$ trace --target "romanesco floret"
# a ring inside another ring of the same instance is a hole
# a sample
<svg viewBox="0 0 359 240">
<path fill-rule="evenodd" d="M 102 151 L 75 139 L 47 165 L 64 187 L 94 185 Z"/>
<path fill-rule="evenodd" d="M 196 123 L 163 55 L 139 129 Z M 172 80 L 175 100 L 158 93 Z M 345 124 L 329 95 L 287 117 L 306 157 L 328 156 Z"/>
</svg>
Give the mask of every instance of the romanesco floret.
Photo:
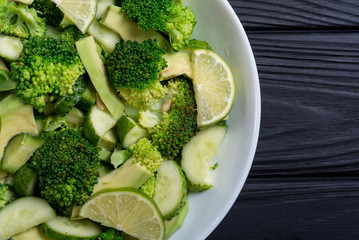
<svg viewBox="0 0 359 240">
<path fill-rule="evenodd" d="M 90 143 L 88 140 L 83 137 L 82 133 L 72 128 L 68 128 L 58 131 L 49 132 L 41 135 L 45 143 L 38 149 L 34 152 L 29 161 L 30 167 L 37 171 L 38 175 L 38 184 L 41 196 L 47 200 L 51 206 L 61 214 L 65 215 L 70 207 L 74 204 L 79 205 L 83 204 L 85 199 L 93 193 L 93 186 L 97 183 L 97 179 L 99 175 L 99 167 L 98 148 Z"/>
<path fill-rule="evenodd" d="M 152 28 L 157 31 L 162 32 L 168 35 L 172 46 L 176 50 L 177 50 L 187 43 L 191 36 L 196 22 L 196 17 L 190 7 L 185 7 L 180 3 L 175 3 L 171 0 L 145 0 L 141 1 L 133 0 L 124 0 L 122 3 L 122 11 L 131 19 L 138 24 L 140 29 L 146 31 Z"/>
<path fill-rule="evenodd" d="M 121 232 L 116 230 L 116 229 L 111 228 L 103 227 L 103 231 L 97 239 L 98 240 L 124 240 L 124 238 L 121 233 Z"/>
<path fill-rule="evenodd" d="M 18 3 L 12 2 L 8 3 L 4 1 L 0 4 L 0 32 L 5 34 L 27 39 L 34 36 L 44 36 L 46 29 L 46 23 L 45 19 L 38 16 L 36 9 L 30 8 L 26 4 L 22 3 Z"/>
<path fill-rule="evenodd" d="M 59 8 L 57 8 L 56 4 L 50 0 L 34 0 L 34 1 L 30 6 L 37 10 L 38 11 L 40 16 L 46 19 L 46 21 L 47 25 L 54 26 L 58 26 L 61 22 L 64 16 L 62 12 Z"/>
<path fill-rule="evenodd" d="M 48 95 L 51 102 L 64 96 L 72 93 L 72 88 L 75 81 L 86 71 L 74 46 L 70 41 L 63 39 L 59 39 L 39 37 L 31 37 L 24 45 L 23 50 L 20 56 L 20 61 L 11 64 L 11 68 L 12 76 L 17 85 L 15 90 L 17 95 L 23 99 L 25 103 L 33 105 L 40 113 L 46 105 L 46 98 Z"/>
<path fill-rule="evenodd" d="M 179 153 L 182 148 L 195 134 L 197 130 L 197 116 L 196 103 L 192 83 L 183 77 L 179 77 L 169 81 L 168 85 L 170 98 L 172 103 L 168 112 L 164 112 L 162 118 L 164 119 L 158 124 L 154 128 L 150 129 L 150 133 L 153 143 L 159 150 L 163 157 L 175 158 Z"/>
<path fill-rule="evenodd" d="M 151 197 L 153 197 L 155 191 L 156 183 L 156 175 L 154 175 L 150 177 L 144 184 L 140 186 L 139 190 Z"/>
<path fill-rule="evenodd" d="M 133 154 L 131 158 L 133 163 L 139 163 L 144 166 L 151 172 L 154 174 L 160 166 L 163 160 L 163 159 L 160 153 L 157 149 L 151 142 L 151 141 L 146 138 L 141 138 L 137 143 L 133 144 L 129 147 L 129 151 Z"/>
<path fill-rule="evenodd" d="M 138 107 L 145 105 L 152 105 L 164 96 L 166 92 L 166 88 L 160 83 L 160 73 L 167 65 L 167 64 L 163 56 L 165 54 L 165 50 L 160 47 L 157 40 L 150 39 L 141 43 L 134 41 L 126 41 L 116 44 L 115 50 L 110 54 L 106 62 L 106 68 L 109 79 L 119 93 L 121 97 L 125 99 L 127 104 Z"/>
<path fill-rule="evenodd" d="M 10 201 L 14 195 L 13 191 L 11 191 L 7 185 L 0 183 L 0 210 L 5 207 L 6 204 L 10 202 Z"/>
</svg>

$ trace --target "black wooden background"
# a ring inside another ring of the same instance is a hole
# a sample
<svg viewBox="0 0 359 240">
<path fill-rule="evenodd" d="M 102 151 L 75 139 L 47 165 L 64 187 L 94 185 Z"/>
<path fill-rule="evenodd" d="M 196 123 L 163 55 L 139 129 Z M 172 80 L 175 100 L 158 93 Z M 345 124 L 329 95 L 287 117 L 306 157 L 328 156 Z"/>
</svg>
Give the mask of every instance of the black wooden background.
<svg viewBox="0 0 359 240">
<path fill-rule="evenodd" d="M 260 136 L 256 156 L 248 179 L 239 197 L 229 213 L 207 240 L 265 239 L 342 240 L 359 239 L 359 55 L 359 0 L 229 0 L 245 28 L 252 46 L 257 63 L 260 79 L 262 99 L 262 115 Z"/>
</svg>

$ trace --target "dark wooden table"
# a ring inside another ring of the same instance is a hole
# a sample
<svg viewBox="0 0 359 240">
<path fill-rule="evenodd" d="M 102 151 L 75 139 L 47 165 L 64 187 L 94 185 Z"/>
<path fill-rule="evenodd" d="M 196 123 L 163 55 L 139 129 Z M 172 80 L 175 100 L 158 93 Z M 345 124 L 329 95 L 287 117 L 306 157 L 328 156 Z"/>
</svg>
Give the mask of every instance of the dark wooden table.
<svg viewBox="0 0 359 240">
<path fill-rule="evenodd" d="M 230 2 L 246 30 L 257 62 L 261 86 L 262 102 L 262 115 L 260 136 L 257 151 L 249 177 L 240 195 L 229 213 L 213 233 L 209 236 L 208 240 L 266 239 L 341 240 L 359 239 L 359 4 L 359 0 L 231 0 Z"/>
</svg>

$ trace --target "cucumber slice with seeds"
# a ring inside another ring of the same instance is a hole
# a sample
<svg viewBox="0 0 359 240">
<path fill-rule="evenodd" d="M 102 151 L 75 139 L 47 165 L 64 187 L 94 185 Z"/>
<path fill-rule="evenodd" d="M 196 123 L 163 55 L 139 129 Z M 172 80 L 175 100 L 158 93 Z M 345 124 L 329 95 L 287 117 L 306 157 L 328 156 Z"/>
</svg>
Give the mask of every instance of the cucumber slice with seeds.
<svg viewBox="0 0 359 240">
<path fill-rule="evenodd" d="M 24 133 L 22 133 L 12 138 L 9 142 L 5 149 L 2 161 L 1 162 L 1 169 L 6 172 L 10 173 L 14 173 L 22 166 L 26 163 L 36 149 L 37 150 L 43 144 L 43 140 L 41 138 L 37 137 Z"/>
<path fill-rule="evenodd" d="M 14 190 L 17 195 L 22 196 L 28 196 L 33 195 L 36 183 L 37 183 L 37 173 L 33 169 L 28 166 L 28 164 L 26 164 L 23 166 L 16 172 L 14 180 Z"/>
<path fill-rule="evenodd" d="M 185 203 L 184 207 L 180 210 L 180 213 L 176 216 L 169 220 L 166 220 L 165 223 L 166 228 L 165 239 L 169 239 L 183 224 L 188 212 L 188 199 L 186 195 Z"/>
<path fill-rule="evenodd" d="M 29 229 L 42 223 L 50 220 L 56 217 L 55 212 L 45 200 L 41 198 L 30 196 L 32 197 L 26 197 L 20 198 L 12 202 L 5 206 L 0 212 L 0 240 L 5 240 L 16 234 L 23 232 Z"/>
<path fill-rule="evenodd" d="M 124 148 L 128 148 L 130 145 L 135 143 L 140 139 L 148 136 L 148 132 L 137 124 L 135 121 L 125 115 L 121 115 L 123 116 L 118 120 L 116 125 L 117 129 L 117 134 L 121 143 Z"/>
<path fill-rule="evenodd" d="M 212 187 L 212 180 L 210 174 L 211 167 L 210 162 L 211 160 L 217 152 L 222 141 L 225 136 L 227 130 L 227 126 L 221 125 L 214 125 L 214 126 L 201 130 L 183 147 L 182 153 L 182 157 L 181 166 L 188 180 L 189 184 L 189 190 L 194 191 L 203 191 L 208 189 Z"/>
<path fill-rule="evenodd" d="M 94 105 L 86 117 L 84 122 L 83 124 L 84 134 L 87 139 L 94 144 L 98 144 L 103 136 L 112 128 L 114 127 L 116 123 L 116 119 L 114 119 L 112 115 L 108 111 L 99 109 L 96 105 Z"/>
<path fill-rule="evenodd" d="M 21 233 L 14 236 L 12 236 L 11 240 L 51 240 L 42 234 L 38 227 L 34 227 L 26 231 Z"/>
<path fill-rule="evenodd" d="M 157 204 L 160 209 L 164 219 L 170 219 L 175 216 L 179 214 L 181 210 L 186 204 L 187 188 L 186 180 L 184 175 L 181 169 L 175 161 L 170 160 L 166 160 L 162 162 L 157 174 L 155 192 L 153 198 Z"/>
<path fill-rule="evenodd" d="M 91 221 L 86 219 L 76 220 L 72 220 L 66 217 L 62 217 L 58 216 L 56 218 L 44 223 L 39 226 L 40 229 L 43 234 L 51 239 L 62 240 L 97 240 L 102 231 L 101 230 L 100 226 Z"/>
</svg>

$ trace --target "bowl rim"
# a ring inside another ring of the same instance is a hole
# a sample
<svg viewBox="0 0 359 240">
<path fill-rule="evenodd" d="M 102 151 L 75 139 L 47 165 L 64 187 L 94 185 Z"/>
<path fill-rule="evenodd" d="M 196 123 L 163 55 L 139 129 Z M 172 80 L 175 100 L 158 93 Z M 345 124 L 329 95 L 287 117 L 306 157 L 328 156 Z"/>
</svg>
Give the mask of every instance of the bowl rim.
<svg viewBox="0 0 359 240">
<path fill-rule="evenodd" d="M 247 161 L 244 169 L 243 170 L 244 175 L 243 175 L 230 196 L 229 195 L 227 203 L 217 218 L 207 230 L 203 232 L 203 239 L 207 238 L 217 227 L 229 212 L 233 206 L 239 195 L 247 179 L 254 160 L 255 155 L 257 148 L 259 137 L 260 126 L 261 118 L 261 95 L 259 78 L 257 66 L 252 48 L 247 35 L 241 22 L 239 18 L 230 4 L 227 0 L 224 1 L 224 6 L 229 14 L 229 16 L 237 29 L 243 37 L 242 41 L 245 46 L 246 54 L 250 63 L 251 69 L 247 71 L 251 72 L 251 79 L 253 79 L 253 89 L 254 99 L 255 103 L 253 107 L 254 113 L 254 119 L 252 135 L 251 147 L 248 153 L 248 157 L 249 161 Z"/>
</svg>

